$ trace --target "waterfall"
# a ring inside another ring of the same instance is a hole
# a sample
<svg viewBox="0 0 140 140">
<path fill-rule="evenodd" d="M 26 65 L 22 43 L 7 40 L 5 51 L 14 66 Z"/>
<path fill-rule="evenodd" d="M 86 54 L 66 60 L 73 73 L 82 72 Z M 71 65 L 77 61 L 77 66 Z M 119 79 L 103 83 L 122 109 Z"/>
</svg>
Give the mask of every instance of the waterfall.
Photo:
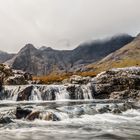
<svg viewBox="0 0 140 140">
<path fill-rule="evenodd" d="M 66 99 L 70 99 L 69 94 L 67 91 L 65 86 L 58 86 L 57 89 L 58 89 L 56 93 L 55 94 L 56 96 L 56 100 Z"/>
<path fill-rule="evenodd" d="M 84 99 L 93 99 L 91 87 L 91 84 L 90 83 L 86 85 L 82 85 L 81 88 L 83 92 Z"/>
<path fill-rule="evenodd" d="M 20 98 L 19 102 L 20 101 L 28 100 L 31 101 L 38 101 L 42 100 L 46 101 L 53 100 L 66 100 L 71 99 L 75 100 L 82 99 L 93 99 L 93 94 L 91 88 L 91 84 L 86 84 L 88 85 L 30 85 L 20 86 L 22 85 L 14 86 L 5 86 L 1 93 L 0 94 L 0 99 L 2 100 L 6 99 L 7 100 L 11 100 L 16 101 Z M 69 91 L 68 89 L 69 87 Z"/>
<path fill-rule="evenodd" d="M 38 87 L 34 86 L 32 92 L 31 93 L 31 97 L 30 95 L 29 100 L 38 101 L 42 100 L 41 93 L 37 88 Z"/>
</svg>

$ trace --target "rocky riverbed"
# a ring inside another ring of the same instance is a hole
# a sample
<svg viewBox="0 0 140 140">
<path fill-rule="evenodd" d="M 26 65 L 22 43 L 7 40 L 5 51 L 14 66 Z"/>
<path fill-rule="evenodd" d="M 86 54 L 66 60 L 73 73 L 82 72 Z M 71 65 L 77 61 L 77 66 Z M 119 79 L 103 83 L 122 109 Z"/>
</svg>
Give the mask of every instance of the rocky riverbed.
<svg viewBox="0 0 140 140">
<path fill-rule="evenodd" d="M 123 68 L 113 69 L 103 72 L 99 74 L 95 77 L 94 78 L 88 77 L 82 77 L 74 75 L 70 79 L 63 81 L 63 84 L 55 85 L 31 85 L 3 86 L 0 93 L 0 99 L 3 100 L 14 100 L 18 101 L 31 100 L 63 100 L 68 99 L 72 100 L 85 99 L 126 99 L 139 100 L 140 98 L 140 67 L 132 67 L 128 68 Z"/>
<path fill-rule="evenodd" d="M 69 79 L 63 81 L 63 84 L 45 85 L 30 84 L 24 85 L 5 85 L 1 87 L 0 94 L 0 139 L 3 140 L 15 140 L 13 139 L 25 140 L 32 139 L 30 140 L 47 139 L 57 140 L 60 139 L 62 140 L 67 139 L 69 140 L 74 139 L 79 140 L 90 139 L 94 139 L 98 140 L 107 139 L 115 140 L 117 139 L 130 140 L 134 139 L 139 140 L 140 138 L 140 92 L 140 67 L 132 67 L 130 68 L 125 68 L 113 69 L 101 73 L 95 77 L 82 77 L 74 75 Z"/>
</svg>

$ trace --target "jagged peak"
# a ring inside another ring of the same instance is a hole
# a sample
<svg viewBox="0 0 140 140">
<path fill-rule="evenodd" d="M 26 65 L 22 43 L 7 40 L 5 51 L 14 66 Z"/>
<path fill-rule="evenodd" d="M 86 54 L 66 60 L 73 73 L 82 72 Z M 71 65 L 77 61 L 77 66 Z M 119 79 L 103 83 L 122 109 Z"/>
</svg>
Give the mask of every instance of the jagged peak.
<svg viewBox="0 0 140 140">
<path fill-rule="evenodd" d="M 26 50 L 38 50 L 33 46 L 35 45 L 29 43 L 25 45 L 20 51 L 21 52 L 25 51 Z"/>
</svg>

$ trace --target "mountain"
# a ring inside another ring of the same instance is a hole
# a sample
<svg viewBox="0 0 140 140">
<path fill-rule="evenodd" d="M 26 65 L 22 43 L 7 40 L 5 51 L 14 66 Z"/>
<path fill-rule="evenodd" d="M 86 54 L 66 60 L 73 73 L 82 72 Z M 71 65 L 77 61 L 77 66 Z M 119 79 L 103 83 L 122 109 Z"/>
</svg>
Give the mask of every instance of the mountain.
<svg viewBox="0 0 140 140">
<path fill-rule="evenodd" d="M 116 36 L 108 39 L 98 40 L 92 41 L 87 43 L 83 43 L 73 50 L 55 50 L 49 47 L 44 47 L 44 46 L 39 49 L 35 48 L 32 44 L 28 44 L 23 47 L 14 57 L 6 62 L 8 64 L 13 68 L 25 71 L 30 72 L 36 75 L 46 75 L 54 72 L 57 73 L 74 71 L 78 69 L 79 67 L 84 66 L 91 63 L 96 62 L 100 60 L 109 54 L 119 49 L 125 45 L 131 42 L 134 38 L 128 35 L 124 34 Z"/>
<path fill-rule="evenodd" d="M 133 41 L 116 51 L 110 54 L 97 63 L 88 65 L 87 68 L 89 70 L 93 70 L 97 72 L 97 73 L 101 71 L 111 69 L 109 68 L 114 68 L 136 66 L 140 66 L 140 33 Z"/>
<path fill-rule="evenodd" d="M 14 54 L 10 54 L 2 51 L 0 51 L 0 63 L 2 63 L 10 59 L 14 56 Z"/>
<path fill-rule="evenodd" d="M 67 56 L 69 53 L 69 51 L 63 51 L 55 50 L 51 48 L 47 48 L 39 49 L 35 48 L 32 44 L 27 44 L 10 60 L 5 63 L 8 64 L 12 67 L 12 68 L 21 70 L 26 71 L 32 73 L 36 75 L 43 75 L 48 74 L 54 71 L 65 71 L 68 66 L 67 62 L 68 62 Z"/>
</svg>

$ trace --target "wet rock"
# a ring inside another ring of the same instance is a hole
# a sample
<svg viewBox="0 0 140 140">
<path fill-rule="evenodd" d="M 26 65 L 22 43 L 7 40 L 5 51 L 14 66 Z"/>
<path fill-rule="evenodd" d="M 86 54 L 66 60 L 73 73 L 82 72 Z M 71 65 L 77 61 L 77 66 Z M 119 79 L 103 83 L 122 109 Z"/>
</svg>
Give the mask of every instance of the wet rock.
<svg viewBox="0 0 140 140">
<path fill-rule="evenodd" d="M 56 98 L 55 92 L 56 94 L 58 92 L 57 89 L 53 88 L 51 88 L 46 90 L 45 89 L 43 90 L 42 91 L 41 95 L 43 100 L 55 100 Z"/>
<path fill-rule="evenodd" d="M 83 106 L 84 114 L 93 115 L 97 114 L 98 113 L 94 105 L 85 105 Z"/>
<path fill-rule="evenodd" d="M 111 111 L 109 107 L 109 105 L 99 104 L 97 104 L 96 107 L 96 111 L 100 113 L 106 113 Z"/>
<path fill-rule="evenodd" d="M 27 107 L 29 108 L 25 107 L 21 108 L 22 107 L 17 107 L 16 112 L 16 118 L 19 119 L 25 118 L 26 119 L 32 121 L 38 118 L 39 118 L 40 111 L 37 111 L 32 108 L 33 107 Z"/>
<path fill-rule="evenodd" d="M 115 108 L 110 111 L 115 114 L 119 114 L 122 113 L 120 109 L 119 108 Z"/>
<path fill-rule="evenodd" d="M 39 118 L 39 116 L 40 112 L 38 111 L 33 111 L 28 115 L 27 115 L 26 119 L 32 121 L 38 118 Z"/>
<path fill-rule="evenodd" d="M 16 112 L 16 118 L 19 119 L 25 118 L 33 111 L 30 109 L 25 108 L 17 107 Z"/>
<path fill-rule="evenodd" d="M 4 116 L 0 118 L 0 124 L 4 124 L 11 123 L 13 122 L 10 117 L 6 116 Z"/>
<path fill-rule="evenodd" d="M 82 89 L 80 85 L 76 85 L 73 84 L 69 85 L 68 85 L 66 89 L 69 93 L 70 99 L 74 100 L 79 99 L 84 99 L 83 93 Z"/>
<path fill-rule="evenodd" d="M 56 114 L 52 112 L 48 112 L 44 113 L 41 113 L 39 116 L 40 119 L 48 121 L 60 121 L 60 117 L 59 119 Z"/>
<path fill-rule="evenodd" d="M 27 87 L 22 91 L 18 93 L 17 101 L 20 101 L 29 100 L 30 97 L 33 89 L 33 86 L 29 86 Z"/>
</svg>

